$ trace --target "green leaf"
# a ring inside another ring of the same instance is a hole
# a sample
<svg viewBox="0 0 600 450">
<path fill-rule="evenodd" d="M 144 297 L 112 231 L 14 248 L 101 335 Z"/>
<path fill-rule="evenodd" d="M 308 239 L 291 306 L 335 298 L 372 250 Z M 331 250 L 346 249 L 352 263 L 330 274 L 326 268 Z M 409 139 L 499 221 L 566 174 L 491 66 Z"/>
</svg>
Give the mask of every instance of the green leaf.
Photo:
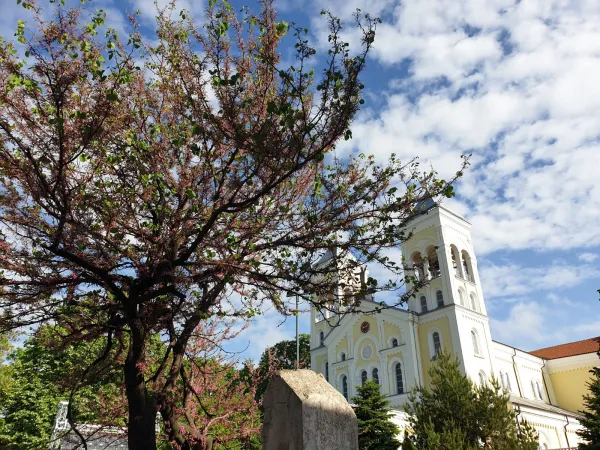
<svg viewBox="0 0 600 450">
<path fill-rule="evenodd" d="M 107 94 L 107 99 L 110 101 L 117 101 L 119 98 L 117 93 L 113 92 Z"/>
</svg>

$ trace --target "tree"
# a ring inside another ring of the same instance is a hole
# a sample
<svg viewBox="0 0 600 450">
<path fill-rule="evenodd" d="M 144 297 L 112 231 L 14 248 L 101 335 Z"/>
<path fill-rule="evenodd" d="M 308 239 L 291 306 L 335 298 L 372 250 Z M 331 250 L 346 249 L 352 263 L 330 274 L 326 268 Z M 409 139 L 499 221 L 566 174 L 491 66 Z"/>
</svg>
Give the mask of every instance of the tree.
<svg viewBox="0 0 600 450">
<path fill-rule="evenodd" d="M 383 394 L 381 394 L 379 384 L 370 380 L 357 387 L 358 395 L 352 398 L 352 402 L 356 405 L 355 409 L 358 425 L 359 449 L 364 450 L 397 450 L 401 444 L 398 439 L 399 429 L 390 419 L 390 413 L 389 402 Z"/>
<path fill-rule="evenodd" d="M 526 421 L 517 422 L 516 413 L 509 405 L 509 395 L 501 390 L 497 381 L 493 378 L 487 383 L 477 387 L 465 374 L 461 374 L 459 361 L 441 352 L 429 370 L 431 381 L 430 388 L 419 387 L 409 395 L 409 402 L 405 408 L 409 416 L 409 421 L 412 432 L 409 437 L 418 449 L 459 449 L 468 450 L 480 448 L 500 450 L 518 449 L 533 450 L 538 449 L 538 435 Z"/>
<path fill-rule="evenodd" d="M 586 384 L 590 392 L 583 397 L 585 409 L 579 412 L 584 416 L 579 420 L 583 428 L 576 433 L 586 442 L 578 444 L 580 449 L 596 450 L 600 449 L 600 367 L 596 367 L 590 370 L 592 377 Z"/>
<path fill-rule="evenodd" d="M 69 399 L 73 382 L 77 383 L 81 374 L 94 359 L 103 351 L 105 343 L 100 339 L 93 342 L 82 341 L 70 344 L 57 353 L 53 342 L 63 335 L 65 331 L 56 327 L 44 326 L 35 335 L 26 340 L 22 348 L 15 349 L 9 356 L 10 382 L 0 390 L 1 407 L 0 413 L 3 417 L 0 423 L 0 444 L 10 448 L 26 450 L 36 450 L 40 448 L 47 448 L 50 443 L 55 419 L 60 401 Z M 125 417 L 124 398 L 122 388 L 120 367 L 116 364 L 110 366 L 98 367 L 94 383 L 81 386 L 73 399 L 71 417 L 75 423 L 93 423 L 101 425 L 123 426 Z M 119 356 L 114 353 L 110 355 L 118 360 Z"/>
<path fill-rule="evenodd" d="M 264 351 L 259 361 L 258 368 L 261 373 L 272 373 L 275 366 L 278 369 L 296 369 L 296 340 L 282 340 Z M 310 368 L 310 335 L 306 334 L 300 334 L 299 339 L 300 349 L 299 368 Z M 261 401 L 271 377 L 265 377 L 258 387 L 256 393 L 258 401 Z"/>
<path fill-rule="evenodd" d="M 106 345 L 103 355 L 124 351 L 123 376 L 127 401 L 129 449 L 156 449 L 155 420 L 158 410 L 172 441 L 185 450 L 201 437 L 178 407 L 175 392 L 191 382 L 185 356 L 196 329 L 210 317 L 252 317 L 267 301 L 283 314 L 292 314 L 283 294 L 304 290 L 318 308 L 330 308 L 329 296 L 338 280 L 354 289 L 345 302 L 349 313 L 360 305 L 352 299 L 380 290 L 399 289 L 404 282 L 403 262 L 390 260 L 382 251 L 399 245 L 410 236 L 405 227 L 414 215 L 426 213 L 415 206 L 433 197 L 452 196 L 452 181 L 440 180 L 433 171 L 421 172 L 416 161 L 400 162 L 394 157 L 384 166 L 361 154 L 341 161 L 330 155 L 338 140 L 351 138 L 350 124 L 363 101 L 360 77 L 375 36 L 377 20 L 355 16 L 363 40 L 353 53 L 341 38 L 341 22 L 328 14 L 330 49 L 314 70 L 315 50 L 307 43 L 306 29 L 277 20 L 271 0 L 263 1 L 258 15 L 245 8 L 239 15 L 225 2 L 210 1 L 204 25 L 198 29 L 183 11 L 178 17 L 171 6 L 158 12 L 156 40 L 144 38 L 134 16 L 127 42 L 104 24 L 105 12 L 87 13 L 83 7 L 68 9 L 58 3 L 51 21 L 33 0 L 20 3 L 33 13 L 33 27 L 19 20 L 15 40 L 0 43 L 0 331 L 47 323 L 65 325 L 65 341 L 102 336 Z M 398 276 L 386 283 L 361 278 L 359 269 L 364 262 L 380 263 Z M 279 61 L 278 44 L 287 32 L 295 39 L 296 66 L 284 67 Z M 155 365 L 147 360 L 149 343 L 153 336 L 167 336 L 165 353 Z M 334 248 L 353 258 L 335 256 L 330 264 L 316 265 L 323 252 Z M 403 303 L 414 291 L 409 289 L 397 302 Z M 107 356 L 91 365 L 103 365 Z"/>
</svg>

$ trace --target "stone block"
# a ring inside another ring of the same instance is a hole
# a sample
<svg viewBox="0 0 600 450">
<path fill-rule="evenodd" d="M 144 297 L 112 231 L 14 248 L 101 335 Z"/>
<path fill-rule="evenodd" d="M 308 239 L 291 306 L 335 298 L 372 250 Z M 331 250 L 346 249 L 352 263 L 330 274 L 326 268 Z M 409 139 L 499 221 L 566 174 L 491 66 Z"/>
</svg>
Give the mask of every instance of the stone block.
<svg viewBox="0 0 600 450">
<path fill-rule="evenodd" d="M 309 370 L 281 370 L 274 374 L 264 395 L 263 404 L 265 412 L 262 434 L 263 450 L 358 450 L 358 430 L 356 417 L 352 408 L 342 395 L 325 380 L 322 375 Z"/>
</svg>

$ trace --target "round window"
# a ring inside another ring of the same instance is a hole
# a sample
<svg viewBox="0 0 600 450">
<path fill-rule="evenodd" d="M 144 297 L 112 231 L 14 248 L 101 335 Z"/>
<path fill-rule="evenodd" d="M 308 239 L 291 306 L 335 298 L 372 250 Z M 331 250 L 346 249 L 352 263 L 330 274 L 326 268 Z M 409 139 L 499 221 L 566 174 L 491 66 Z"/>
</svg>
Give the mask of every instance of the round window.
<svg viewBox="0 0 600 450">
<path fill-rule="evenodd" d="M 372 357 L 373 353 L 372 345 L 366 344 L 362 349 L 361 353 L 362 357 L 364 360 L 368 360 Z"/>
</svg>

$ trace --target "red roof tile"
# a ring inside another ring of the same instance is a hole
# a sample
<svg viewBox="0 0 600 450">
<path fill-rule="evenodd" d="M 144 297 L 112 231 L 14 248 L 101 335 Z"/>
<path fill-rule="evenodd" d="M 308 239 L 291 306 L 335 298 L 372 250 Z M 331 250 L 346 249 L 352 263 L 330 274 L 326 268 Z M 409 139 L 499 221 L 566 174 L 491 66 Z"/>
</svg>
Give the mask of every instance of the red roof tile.
<svg viewBox="0 0 600 450">
<path fill-rule="evenodd" d="M 600 349 L 600 337 L 597 337 L 588 339 L 535 350 L 530 352 L 529 353 L 535 356 L 547 359 L 554 359 L 596 352 Z"/>
</svg>

